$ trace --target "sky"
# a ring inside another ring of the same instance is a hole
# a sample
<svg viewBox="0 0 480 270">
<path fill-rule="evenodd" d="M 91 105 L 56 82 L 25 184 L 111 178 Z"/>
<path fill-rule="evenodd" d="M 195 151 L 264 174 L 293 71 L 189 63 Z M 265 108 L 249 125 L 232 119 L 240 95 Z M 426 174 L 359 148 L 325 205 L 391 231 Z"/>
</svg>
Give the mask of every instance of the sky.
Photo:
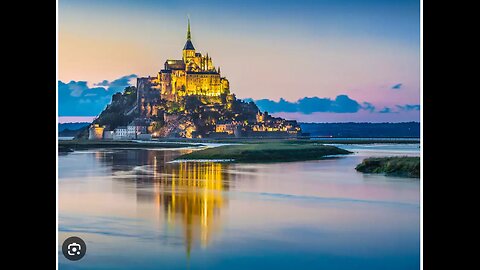
<svg viewBox="0 0 480 270">
<path fill-rule="evenodd" d="M 186 39 L 187 15 L 191 21 L 192 41 L 197 51 L 211 55 L 214 66 L 221 66 L 222 76 L 229 78 L 231 91 L 240 99 L 255 100 L 260 109 L 275 115 L 306 122 L 389 122 L 420 121 L 420 0 L 299 0 L 295 1 L 267 0 L 194 1 L 130 0 L 58 0 L 58 88 L 60 121 L 90 119 L 100 113 L 114 93 L 129 85 L 135 85 L 135 77 L 154 76 L 162 68 L 166 59 L 180 59 Z"/>
</svg>

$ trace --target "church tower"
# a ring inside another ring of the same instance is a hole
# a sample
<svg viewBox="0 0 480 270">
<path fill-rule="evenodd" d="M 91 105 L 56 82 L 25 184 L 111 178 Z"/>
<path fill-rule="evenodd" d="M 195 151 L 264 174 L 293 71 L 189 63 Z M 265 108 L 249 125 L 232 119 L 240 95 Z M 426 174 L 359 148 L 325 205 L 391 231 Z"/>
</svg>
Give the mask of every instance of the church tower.
<svg viewBox="0 0 480 270">
<path fill-rule="evenodd" d="M 186 63 L 195 58 L 195 49 L 191 41 L 190 21 L 189 19 L 188 19 L 187 38 L 187 40 L 183 49 L 183 61 Z"/>
</svg>

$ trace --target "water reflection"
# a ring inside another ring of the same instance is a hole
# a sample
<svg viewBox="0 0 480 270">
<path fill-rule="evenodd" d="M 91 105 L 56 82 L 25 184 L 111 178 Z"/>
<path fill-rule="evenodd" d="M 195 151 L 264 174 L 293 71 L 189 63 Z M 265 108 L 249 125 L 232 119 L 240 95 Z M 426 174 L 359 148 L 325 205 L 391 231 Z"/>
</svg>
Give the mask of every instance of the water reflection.
<svg viewBox="0 0 480 270">
<path fill-rule="evenodd" d="M 127 150 L 123 151 L 103 152 L 95 152 L 95 158 L 101 162 L 108 164 L 114 174 L 118 176 L 119 181 L 133 182 L 135 186 L 137 201 L 143 202 L 153 202 L 160 210 L 169 232 L 173 232 L 181 228 L 185 241 L 186 253 L 189 257 L 193 244 L 199 243 L 201 247 L 206 247 L 214 234 L 220 230 L 220 219 L 221 209 L 228 205 L 223 192 L 229 189 L 228 164 L 209 162 L 190 162 L 168 163 L 180 154 L 191 150 L 186 150 L 182 152 L 174 151 L 156 151 Z"/>
<path fill-rule="evenodd" d="M 226 205 L 226 201 L 223 195 L 223 191 L 228 189 L 227 178 L 228 174 L 223 174 L 224 164 L 208 162 L 209 163 L 180 163 L 175 166 L 166 166 L 171 168 L 171 177 L 162 174 L 157 178 L 159 187 L 155 188 L 157 192 L 156 196 L 156 200 L 163 210 L 165 214 L 169 227 L 173 228 L 180 224 L 183 227 L 187 254 L 190 253 L 192 245 L 198 238 L 202 247 L 206 247 L 208 244 L 212 235 L 220 228 L 219 216 L 222 208 Z"/>
</svg>

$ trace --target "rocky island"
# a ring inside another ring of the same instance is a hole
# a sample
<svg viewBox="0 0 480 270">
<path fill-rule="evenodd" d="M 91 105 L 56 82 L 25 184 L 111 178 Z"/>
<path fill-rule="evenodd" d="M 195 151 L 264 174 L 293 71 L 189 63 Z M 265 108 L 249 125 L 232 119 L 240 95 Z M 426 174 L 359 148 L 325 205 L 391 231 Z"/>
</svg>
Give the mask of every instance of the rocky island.
<svg viewBox="0 0 480 270">
<path fill-rule="evenodd" d="M 167 59 L 164 63 L 163 68 L 154 76 L 143 77 L 137 78 L 136 86 L 127 87 L 123 92 L 114 94 L 110 103 L 93 122 L 89 128 L 77 136 L 77 138 L 87 138 L 91 140 L 148 140 L 152 138 L 289 138 L 300 136 L 301 132 L 300 125 L 295 121 L 272 116 L 266 112 L 261 112 L 253 101 L 247 102 L 238 99 L 230 90 L 230 84 L 227 78 L 222 77 L 220 67 L 213 65 L 212 57 L 197 52 L 192 42 L 190 23 L 188 21 L 187 40 L 182 51 L 182 59 Z"/>
</svg>

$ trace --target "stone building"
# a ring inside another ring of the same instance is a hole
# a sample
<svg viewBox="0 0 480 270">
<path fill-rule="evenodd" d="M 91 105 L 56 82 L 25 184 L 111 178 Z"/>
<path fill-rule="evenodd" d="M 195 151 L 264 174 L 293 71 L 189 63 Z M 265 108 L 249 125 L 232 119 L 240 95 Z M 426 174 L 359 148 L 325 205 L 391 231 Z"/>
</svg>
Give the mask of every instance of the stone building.
<svg viewBox="0 0 480 270">
<path fill-rule="evenodd" d="M 237 129 L 242 127 L 242 123 L 238 121 L 220 121 L 216 123 L 215 128 L 215 132 L 220 133 L 226 133 L 230 135 L 234 134 Z"/>
</svg>

